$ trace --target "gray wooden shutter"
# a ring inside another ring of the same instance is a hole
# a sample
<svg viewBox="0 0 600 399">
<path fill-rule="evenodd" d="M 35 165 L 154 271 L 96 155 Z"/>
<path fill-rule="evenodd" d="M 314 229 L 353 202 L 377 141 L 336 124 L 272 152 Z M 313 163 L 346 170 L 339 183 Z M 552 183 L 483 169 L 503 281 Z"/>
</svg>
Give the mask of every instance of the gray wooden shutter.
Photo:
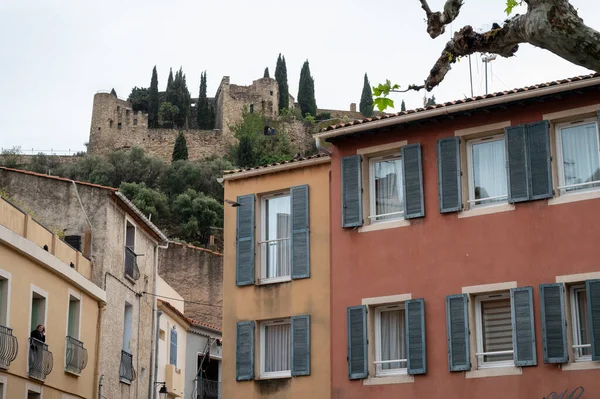
<svg viewBox="0 0 600 399">
<path fill-rule="evenodd" d="M 239 381 L 250 380 L 254 379 L 254 333 L 255 325 L 254 321 L 237 322 L 236 353 L 236 380 Z"/>
<path fill-rule="evenodd" d="M 460 157 L 460 137 L 449 137 L 438 140 L 437 144 L 438 162 L 438 187 L 439 205 L 440 213 L 456 212 L 462 210 L 461 166 Z"/>
<path fill-rule="evenodd" d="M 292 279 L 308 278 L 310 275 L 310 261 L 309 238 L 309 190 L 308 185 L 304 185 L 291 188 L 291 217 L 292 221 L 291 232 L 291 275 Z"/>
<path fill-rule="evenodd" d="M 543 349 L 543 355 L 544 363 L 548 364 L 557 363 L 568 363 L 567 339 L 564 298 L 564 286 L 560 283 L 555 284 L 544 284 L 540 285 L 540 301 Z"/>
<path fill-rule="evenodd" d="M 408 374 L 413 375 L 426 373 L 426 351 L 424 311 L 424 299 L 419 299 L 409 300 L 405 302 L 406 334 L 406 342 L 407 364 Z"/>
<path fill-rule="evenodd" d="M 535 200 L 539 199 L 552 198 L 553 194 L 552 183 L 551 160 L 549 126 L 549 121 L 546 120 L 526 125 L 528 140 L 528 155 L 530 176 L 530 199 Z"/>
<path fill-rule="evenodd" d="M 514 126 L 505 128 L 505 142 L 507 162 L 508 194 L 508 202 L 512 203 L 521 202 L 529 200 L 529 179 L 526 138 L 526 129 L 524 125 Z"/>
<path fill-rule="evenodd" d="M 402 170 L 403 174 L 404 206 L 404 218 L 409 219 L 421 217 L 425 216 L 423 192 L 423 181 L 421 151 L 421 145 L 418 143 L 402 147 L 401 152 L 401 157 L 403 162 L 403 166 Z"/>
<path fill-rule="evenodd" d="M 512 321 L 514 358 L 515 366 L 533 366 L 537 365 L 536 347 L 532 291 L 532 287 L 524 287 L 510 289 Z"/>
<path fill-rule="evenodd" d="M 253 193 L 249 195 L 241 196 L 237 197 L 237 202 L 241 205 L 237 207 L 236 244 L 236 286 L 252 285 L 255 281 L 254 262 L 255 254 L 254 231 L 255 223 L 254 219 L 255 197 Z"/>
<path fill-rule="evenodd" d="M 590 329 L 590 338 L 591 344 L 592 360 L 596 361 L 600 360 L 600 280 L 588 280 L 586 283 L 586 290 L 588 306 L 588 313 Z"/>
<path fill-rule="evenodd" d="M 449 371 L 466 371 L 471 369 L 470 354 L 469 326 L 468 311 L 468 294 L 460 294 L 458 295 L 451 295 L 446 297 L 447 338 L 448 344 L 448 353 Z"/>
<path fill-rule="evenodd" d="M 347 311 L 348 335 L 348 377 L 350 380 L 367 378 L 368 374 L 368 368 L 367 363 L 368 359 L 367 348 L 367 338 L 366 315 L 367 311 L 366 306 L 357 306 L 353 307 L 348 307 Z"/>
<path fill-rule="evenodd" d="M 362 159 L 360 155 L 342 157 L 341 162 L 341 175 L 342 197 L 342 227 L 355 227 L 362 226 L 363 222 L 362 205 L 362 188 L 361 165 Z"/>
<path fill-rule="evenodd" d="M 291 376 L 303 376 L 310 375 L 310 315 L 292 316 L 291 319 L 291 363 L 292 365 Z"/>
</svg>

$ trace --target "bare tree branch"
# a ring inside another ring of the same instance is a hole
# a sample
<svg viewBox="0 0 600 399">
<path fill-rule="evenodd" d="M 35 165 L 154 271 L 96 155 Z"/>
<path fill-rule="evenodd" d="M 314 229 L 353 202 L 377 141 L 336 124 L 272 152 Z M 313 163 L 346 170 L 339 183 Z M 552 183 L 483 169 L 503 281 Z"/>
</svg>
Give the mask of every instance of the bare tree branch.
<svg viewBox="0 0 600 399">
<path fill-rule="evenodd" d="M 406 90 L 390 90 L 390 92 L 404 93 L 410 91 L 414 90 L 415 91 L 419 91 L 426 87 L 423 85 L 418 85 L 410 84 Z"/>
<path fill-rule="evenodd" d="M 426 0 L 420 0 L 422 8 L 426 12 L 428 28 L 427 26 L 427 31 L 432 38 L 436 38 L 445 32 L 445 26 L 455 20 L 458 15 L 463 4 L 462 0 L 447 0 L 444 6 L 443 12 L 432 12 Z"/>
</svg>

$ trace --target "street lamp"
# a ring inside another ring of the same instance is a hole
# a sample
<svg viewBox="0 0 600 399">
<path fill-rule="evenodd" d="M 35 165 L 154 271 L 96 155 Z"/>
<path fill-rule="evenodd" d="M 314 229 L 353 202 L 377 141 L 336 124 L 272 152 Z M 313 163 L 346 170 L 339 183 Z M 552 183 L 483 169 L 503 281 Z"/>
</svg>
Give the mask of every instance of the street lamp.
<svg viewBox="0 0 600 399">
<path fill-rule="evenodd" d="M 159 399 L 167 399 L 168 395 L 168 391 L 165 382 L 156 382 L 157 385 L 162 384 L 162 385 L 159 390 Z"/>
</svg>

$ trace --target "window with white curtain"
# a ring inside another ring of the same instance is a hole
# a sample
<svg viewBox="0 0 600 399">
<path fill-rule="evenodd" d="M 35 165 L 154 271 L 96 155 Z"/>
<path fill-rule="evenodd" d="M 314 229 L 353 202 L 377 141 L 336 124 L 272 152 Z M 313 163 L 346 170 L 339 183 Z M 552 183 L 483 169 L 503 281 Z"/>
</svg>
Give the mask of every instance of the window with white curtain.
<svg viewBox="0 0 600 399">
<path fill-rule="evenodd" d="M 402 169 L 403 165 L 400 155 L 390 155 L 390 156 L 371 158 L 369 161 L 370 185 L 370 223 L 403 218 L 404 211 L 403 202 L 403 196 Z"/>
<path fill-rule="evenodd" d="M 290 193 L 289 191 L 262 197 L 262 235 L 260 244 L 261 248 L 262 269 L 261 278 L 263 282 L 289 279 L 291 274 L 291 214 Z"/>
<path fill-rule="evenodd" d="M 513 341 L 511 307 L 510 296 L 508 292 L 494 294 L 484 295 L 479 295 L 475 297 L 476 315 L 477 343 L 477 350 L 476 354 L 478 362 L 479 368 L 514 366 Z"/>
<path fill-rule="evenodd" d="M 290 319 L 281 319 L 261 323 L 261 377 L 274 377 L 291 376 L 291 323 Z"/>
<path fill-rule="evenodd" d="M 571 313 L 573 333 L 573 352 L 575 355 L 575 361 L 591 361 L 591 352 L 590 329 L 589 316 L 587 302 L 587 296 L 585 284 L 570 287 L 570 291 Z"/>
<path fill-rule="evenodd" d="M 470 208 L 507 202 L 507 179 L 504 134 L 471 140 L 467 141 L 467 155 L 469 179 L 469 206 Z"/>
<path fill-rule="evenodd" d="M 376 376 L 381 376 L 401 374 L 406 374 L 407 370 L 405 315 L 404 304 L 395 304 L 397 305 L 383 306 L 375 309 L 375 337 L 376 351 L 375 366 Z"/>
<path fill-rule="evenodd" d="M 593 189 L 600 186 L 600 172 L 598 128 L 596 120 L 589 120 L 574 123 L 559 125 L 557 127 L 557 139 L 559 178 L 559 189 L 562 194 L 575 191 Z"/>
</svg>

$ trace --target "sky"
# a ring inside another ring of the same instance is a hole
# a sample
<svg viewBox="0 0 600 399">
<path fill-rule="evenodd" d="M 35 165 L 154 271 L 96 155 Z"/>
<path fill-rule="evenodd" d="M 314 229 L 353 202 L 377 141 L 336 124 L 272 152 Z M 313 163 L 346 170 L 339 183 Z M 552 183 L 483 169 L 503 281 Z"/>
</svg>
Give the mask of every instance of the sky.
<svg viewBox="0 0 600 399">
<path fill-rule="evenodd" d="M 262 76 L 266 66 L 273 77 L 278 53 L 286 57 L 290 93 L 297 97 L 299 75 L 303 62 L 309 59 L 318 108 L 348 110 L 351 103 L 359 103 L 365 72 L 373 86 L 388 79 L 404 87 L 423 82 L 453 31 L 469 23 L 477 30 L 488 30 L 492 23 L 504 21 L 505 0 L 467 0 L 458 18 L 442 37 L 432 40 L 426 32 L 425 16 L 418 0 L 305 0 L 301 2 L 270 0 L 136 1 L 1 0 L 0 6 L 0 147 L 5 149 L 20 146 L 23 153 L 84 150 L 89 134 L 93 97 L 97 91 L 115 89 L 120 97 L 126 98 L 134 86 L 149 87 L 152 68 L 156 65 L 159 77 L 159 89 L 164 90 L 169 70 L 183 67 L 192 97 L 197 97 L 201 71 L 208 71 L 208 95 L 213 97 L 223 75 L 230 76 L 232 84 L 245 85 Z M 521 45 L 516 57 L 509 59 L 498 58 L 489 64 L 488 79 L 489 93 L 589 73 L 586 69 L 573 65 L 548 52 L 529 45 Z M 463 98 L 471 94 L 468 58 L 455 65 L 441 85 L 432 92 L 438 103 Z M 600 30 L 600 9 L 593 0 L 570 0 L 587 24 Z M 484 66 L 478 54 L 471 57 L 474 95 L 485 94 Z M 422 107 L 424 91 L 392 95 L 398 109 L 403 98 L 408 109 Z M 445 0 L 429 0 L 431 9 L 440 10 Z"/>
</svg>

